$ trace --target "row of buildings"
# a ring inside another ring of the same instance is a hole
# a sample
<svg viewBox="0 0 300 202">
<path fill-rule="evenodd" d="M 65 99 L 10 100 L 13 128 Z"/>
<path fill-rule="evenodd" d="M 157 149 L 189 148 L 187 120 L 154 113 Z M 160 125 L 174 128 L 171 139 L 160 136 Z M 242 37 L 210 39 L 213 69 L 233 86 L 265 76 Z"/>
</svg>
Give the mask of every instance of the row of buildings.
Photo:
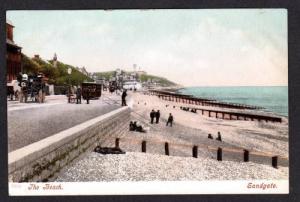
<svg viewBox="0 0 300 202">
<path fill-rule="evenodd" d="M 22 48 L 15 43 L 13 37 L 13 32 L 14 26 L 10 21 L 6 21 L 6 40 L 7 50 L 6 54 L 7 64 L 7 85 L 10 86 L 12 82 L 17 79 L 17 75 L 21 72 L 23 72 L 22 65 L 22 56 L 21 52 Z M 147 73 L 139 68 L 139 70 L 136 70 L 136 63 L 133 66 L 134 71 L 130 72 L 126 72 L 119 69 L 116 70 L 114 75 L 106 81 L 104 78 L 99 78 L 96 73 L 89 73 L 85 67 L 76 67 L 77 70 L 96 81 L 107 82 L 105 83 L 112 82 L 116 82 L 123 86 L 124 84 L 133 83 L 141 83 L 139 76 L 147 74 Z M 58 66 L 57 65 L 57 55 L 54 53 L 53 62 L 54 67 Z M 155 83 L 155 81 L 148 81 L 144 84 L 151 84 Z M 39 57 L 39 55 L 34 55 L 35 58 Z"/>
<path fill-rule="evenodd" d="M 22 48 L 15 43 L 13 37 L 13 31 L 14 27 L 12 23 L 9 21 L 7 21 L 6 24 L 6 48 L 7 52 L 6 53 L 7 69 L 7 73 L 6 75 L 7 79 L 7 83 L 11 83 L 14 80 L 16 80 L 17 76 L 20 73 L 18 72 L 22 72 L 21 57 L 21 52 Z"/>
<path fill-rule="evenodd" d="M 18 46 L 14 41 L 14 36 L 13 38 L 14 32 L 13 32 L 14 27 L 12 23 L 8 20 L 6 22 L 6 53 L 7 71 L 6 78 L 7 82 L 7 86 L 13 86 L 12 82 L 17 79 L 17 77 L 20 72 L 24 72 L 24 70 L 22 64 L 22 47 Z M 79 68 L 78 66 L 76 69 L 85 75 L 90 77 L 93 75 L 87 71 L 85 67 Z M 55 52 L 53 59 L 53 66 L 56 67 L 57 65 L 57 56 Z M 38 55 L 34 55 L 34 58 L 40 58 L 40 56 Z"/>
</svg>

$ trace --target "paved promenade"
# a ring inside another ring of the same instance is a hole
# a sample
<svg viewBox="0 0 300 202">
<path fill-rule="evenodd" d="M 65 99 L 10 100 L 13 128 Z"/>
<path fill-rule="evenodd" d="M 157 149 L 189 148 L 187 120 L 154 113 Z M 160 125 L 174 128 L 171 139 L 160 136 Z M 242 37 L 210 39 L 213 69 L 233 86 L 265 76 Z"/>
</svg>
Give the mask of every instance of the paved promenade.
<svg viewBox="0 0 300 202">
<path fill-rule="evenodd" d="M 101 100 L 91 100 L 90 104 L 86 104 L 86 101 L 82 100 L 82 104 L 67 104 L 67 96 L 50 96 L 46 97 L 46 103 L 42 104 L 34 103 L 21 103 L 14 101 L 8 101 L 8 152 L 12 151 L 30 144 L 69 128 L 88 120 L 101 115 L 107 113 L 120 107 L 120 96 L 106 94 L 99 99 Z"/>
</svg>

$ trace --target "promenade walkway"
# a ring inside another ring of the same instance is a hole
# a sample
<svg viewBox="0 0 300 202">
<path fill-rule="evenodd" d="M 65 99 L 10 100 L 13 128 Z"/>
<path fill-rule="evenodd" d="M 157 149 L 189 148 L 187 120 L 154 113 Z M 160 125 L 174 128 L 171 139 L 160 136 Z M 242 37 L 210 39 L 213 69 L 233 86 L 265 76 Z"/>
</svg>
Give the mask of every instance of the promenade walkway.
<svg viewBox="0 0 300 202">
<path fill-rule="evenodd" d="M 67 104 L 67 96 L 48 96 L 46 99 L 46 103 L 42 104 L 34 103 L 26 103 L 12 102 L 8 101 L 8 152 L 12 151 L 30 144 L 69 128 L 88 120 L 101 115 L 107 113 L 120 107 L 118 103 L 120 100 L 120 96 L 112 95 L 106 95 L 110 97 L 109 99 L 102 97 L 98 100 L 91 100 L 90 104 L 86 104 L 86 101 L 82 100 L 82 104 Z"/>
</svg>

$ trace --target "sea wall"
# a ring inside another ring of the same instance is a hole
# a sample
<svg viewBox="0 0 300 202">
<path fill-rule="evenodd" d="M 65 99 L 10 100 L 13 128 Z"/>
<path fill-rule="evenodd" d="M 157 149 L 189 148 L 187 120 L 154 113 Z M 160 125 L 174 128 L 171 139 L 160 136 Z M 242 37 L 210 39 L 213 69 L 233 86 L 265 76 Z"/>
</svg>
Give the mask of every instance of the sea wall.
<svg viewBox="0 0 300 202">
<path fill-rule="evenodd" d="M 127 131 L 130 114 L 130 109 L 127 107 L 123 107 L 80 124 L 39 141 L 14 151 L 8 154 L 8 172 L 9 182 L 43 182 L 50 181 L 55 178 L 59 171 L 75 159 L 92 150 L 97 146 L 102 144 L 107 139 L 116 134 L 121 135 Z"/>
</svg>

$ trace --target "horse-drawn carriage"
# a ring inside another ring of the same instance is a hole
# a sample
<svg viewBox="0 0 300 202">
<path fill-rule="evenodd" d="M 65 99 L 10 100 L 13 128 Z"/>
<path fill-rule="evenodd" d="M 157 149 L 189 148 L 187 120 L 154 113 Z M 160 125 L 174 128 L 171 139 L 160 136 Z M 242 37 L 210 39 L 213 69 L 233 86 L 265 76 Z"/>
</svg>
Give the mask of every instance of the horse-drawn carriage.
<svg viewBox="0 0 300 202">
<path fill-rule="evenodd" d="M 102 85 L 97 83 L 87 82 L 85 82 L 81 84 L 82 94 L 83 99 L 90 99 L 88 100 L 93 99 L 99 99 L 99 98 L 101 95 L 101 91 Z"/>
<path fill-rule="evenodd" d="M 19 76 L 18 76 L 17 80 L 21 89 L 20 91 L 21 91 L 19 96 L 21 102 L 28 102 L 28 98 L 30 98 L 32 102 L 38 102 L 43 103 L 45 100 L 46 91 L 45 78 L 43 74 L 31 75 L 24 74 Z"/>
</svg>

